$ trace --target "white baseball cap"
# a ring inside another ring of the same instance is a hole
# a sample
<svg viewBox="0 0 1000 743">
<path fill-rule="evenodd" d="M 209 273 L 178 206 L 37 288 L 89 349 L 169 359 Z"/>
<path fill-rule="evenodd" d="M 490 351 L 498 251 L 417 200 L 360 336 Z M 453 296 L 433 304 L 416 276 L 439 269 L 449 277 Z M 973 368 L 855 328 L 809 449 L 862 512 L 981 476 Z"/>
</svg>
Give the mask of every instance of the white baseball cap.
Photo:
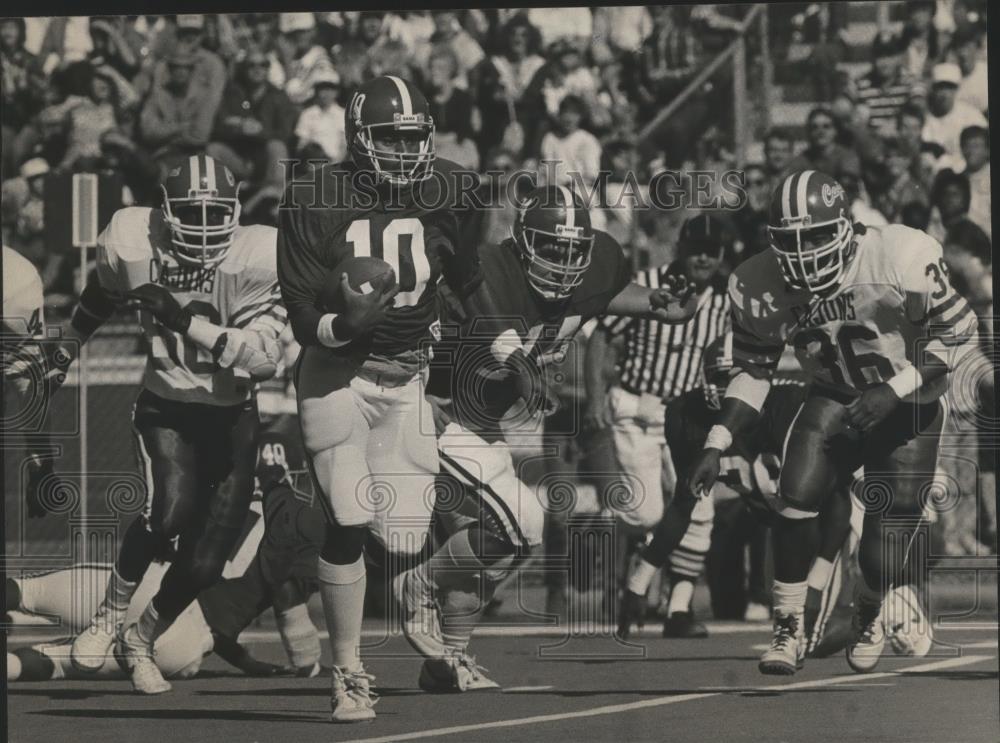
<svg viewBox="0 0 1000 743">
<path fill-rule="evenodd" d="M 934 66 L 932 72 L 932 83 L 936 85 L 939 84 L 949 84 L 957 86 L 961 84 L 962 78 L 962 72 L 958 65 L 953 63 L 941 63 Z"/>
<path fill-rule="evenodd" d="M 305 30 L 311 30 L 315 28 L 316 22 L 313 13 L 300 12 L 298 13 L 281 13 L 279 19 L 279 29 L 281 33 L 290 33 Z"/>
</svg>

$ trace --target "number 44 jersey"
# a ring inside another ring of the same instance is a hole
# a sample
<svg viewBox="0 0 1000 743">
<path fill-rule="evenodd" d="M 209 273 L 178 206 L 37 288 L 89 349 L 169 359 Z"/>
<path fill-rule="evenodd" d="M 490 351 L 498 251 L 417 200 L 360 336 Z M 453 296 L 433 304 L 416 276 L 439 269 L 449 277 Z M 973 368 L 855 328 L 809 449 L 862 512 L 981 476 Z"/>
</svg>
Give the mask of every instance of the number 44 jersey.
<svg viewBox="0 0 1000 743">
<path fill-rule="evenodd" d="M 98 239 L 97 272 L 102 287 L 113 295 L 120 296 L 147 283 L 155 283 L 169 289 L 176 300 L 195 315 L 222 327 L 249 328 L 277 337 L 286 325 L 286 311 L 281 305 L 276 273 L 276 229 L 262 225 L 238 227 L 232 245 L 221 262 L 211 267 L 191 266 L 179 263 L 170 252 L 170 231 L 159 209 L 131 207 L 117 211 Z M 252 380 L 239 369 L 218 367 L 209 351 L 200 348 L 182 336 L 161 326 L 149 313 L 142 311 L 140 315 L 148 350 L 143 386 L 160 397 L 178 401 L 226 406 L 244 402 L 252 392 Z"/>
<path fill-rule="evenodd" d="M 771 250 L 755 255 L 736 268 L 730 278 L 729 291 L 733 306 L 734 358 L 736 366 L 762 378 L 772 376 L 786 343 L 792 346 L 804 371 L 813 382 L 849 397 L 892 378 L 910 363 L 920 369 L 928 353 L 954 369 L 960 354 L 971 347 L 978 321 L 970 307 L 950 284 L 940 244 L 925 233 L 900 225 L 866 227 L 864 233 L 856 236 L 856 253 L 837 289 L 823 299 L 786 286 Z M 946 375 L 927 383 L 904 400 L 910 402 L 928 403 L 941 396 L 949 384 Z"/>
</svg>

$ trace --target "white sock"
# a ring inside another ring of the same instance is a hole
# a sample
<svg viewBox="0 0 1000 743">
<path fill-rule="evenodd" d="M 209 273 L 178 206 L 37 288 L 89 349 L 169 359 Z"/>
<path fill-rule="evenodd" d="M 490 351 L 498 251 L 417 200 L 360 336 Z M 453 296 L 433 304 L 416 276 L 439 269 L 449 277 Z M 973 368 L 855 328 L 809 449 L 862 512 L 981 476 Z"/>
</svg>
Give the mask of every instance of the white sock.
<svg viewBox="0 0 1000 743">
<path fill-rule="evenodd" d="M 775 580 L 773 584 L 772 597 L 775 611 L 785 614 L 803 614 L 808 588 L 808 582 L 786 583 Z"/>
<path fill-rule="evenodd" d="M 689 612 L 694 590 L 694 583 L 690 580 L 682 580 L 674 583 L 671 593 L 667 612 L 668 617 L 677 612 Z"/>
<path fill-rule="evenodd" d="M 644 595 L 648 592 L 649 586 L 658 568 L 640 557 L 628 577 L 627 584 L 628 590 L 639 595 Z"/>
<path fill-rule="evenodd" d="M 808 587 L 820 592 L 826 589 L 832 574 L 833 566 L 831 562 L 821 557 L 817 557 L 809 573 L 807 580 Z"/>
</svg>

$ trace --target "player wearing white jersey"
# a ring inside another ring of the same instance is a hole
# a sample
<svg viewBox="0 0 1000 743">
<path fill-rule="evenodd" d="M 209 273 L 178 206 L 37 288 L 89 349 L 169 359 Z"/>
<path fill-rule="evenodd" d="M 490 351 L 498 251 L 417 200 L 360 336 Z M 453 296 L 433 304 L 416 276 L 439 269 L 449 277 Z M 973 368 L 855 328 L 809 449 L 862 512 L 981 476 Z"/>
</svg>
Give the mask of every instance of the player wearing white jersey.
<svg viewBox="0 0 1000 743">
<path fill-rule="evenodd" d="M 137 301 L 149 350 L 143 384 L 132 415 L 138 449 L 148 486 L 145 512 L 126 531 L 105 597 L 89 626 L 73 643 L 72 660 L 82 670 L 99 670 L 114 641 L 129 667 L 134 688 L 141 693 L 160 693 L 170 689 L 153 660 L 153 643 L 197 596 L 216 581 L 237 538 L 250 504 L 258 422 L 254 384 L 275 374 L 280 357 L 277 339 L 287 320 L 279 299 L 276 269 L 276 230 L 263 226 L 239 227 L 239 188 L 229 170 L 208 156 L 192 156 L 170 171 L 163 184 L 162 209 L 128 208 L 118 211 L 98 239 L 97 276 L 84 290 L 67 332 L 55 350 L 47 344 L 42 375 L 57 386 L 82 343 L 124 302 Z M 155 557 L 172 559 L 158 591 L 134 624 L 122 629 L 125 611 L 142 576 Z"/>
<path fill-rule="evenodd" d="M 883 515 L 920 517 L 935 476 L 937 452 L 946 409 L 943 398 L 949 374 L 976 343 L 976 316 L 950 284 L 940 245 L 925 233 L 902 226 L 868 227 L 851 223 L 844 188 L 829 176 L 810 170 L 790 174 L 773 194 L 769 224 L 772 250 L 752 257 L 736 268 L 729 281 L 733 312 L 735 374 L 727 389 L 721 416 L 706 439 L 705 448 L 691 468 L 690 487 L 707 492 L 718 476 L 720 458 L 738 432 L 756 418 L 785 345 L 791 345 L 813 385 L 786 438 L 778 497 L 778 514 L 773 531 L 775 562 L 773 641 L 759 664 L 763 673 L 794 673 L 804 653 L 801 616 L 807 588 L 807 574 L 817 547 L 817 513 L 827 495 L 845 490 L 852 473 L 863 465 L 865 474 L 860 496 L 866 509 L 859 554 L 862 575 L 854 620 L 855 640 L 848 648 L 848 662 L 857 671 L 872 670 L 887 639 L 881 604 L 891 586 L 906 584 L 907 539 L 883 539 Z"/>
</svg>

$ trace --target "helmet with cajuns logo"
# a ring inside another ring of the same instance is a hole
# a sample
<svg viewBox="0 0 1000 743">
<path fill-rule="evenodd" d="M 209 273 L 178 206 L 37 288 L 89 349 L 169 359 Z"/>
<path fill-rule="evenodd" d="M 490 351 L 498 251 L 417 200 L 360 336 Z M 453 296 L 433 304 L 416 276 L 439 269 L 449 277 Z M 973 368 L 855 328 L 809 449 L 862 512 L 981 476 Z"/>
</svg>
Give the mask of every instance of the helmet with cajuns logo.
<svg viewBox="0 0 1000 743">
<path fill-rule="evenodd" d="M 702 360 L 702 368 L 704 380 L 703 389 L 706 402 L 709 408 L 716 410 L 721 409 L 722 398 L 728 385 L 730 374 L 734 367 L 733 356 L 733 332 L 728 332 L 709 343 L 704 352 Z"/>
<path fill-rule="evenodd" d="M 589 214 L 580 197 L 564 186 L 554 185 L 532 189 L 520 204 L 512 230 L 512 236 L 525 265 L 528 278 L 534 289 L 546 299 L 555 300 L 567 298 L 581 282 L 590 263 L 594 239 Z"/>
<path fill-rule="evenodd" d="M 398 185 L 403 185 L 427 179 L 433 171 L 434 151 L 434 126 L 427 99 L 413 83 L 398 77 L 386 75 L 368 81 L 355 91 L 345 112 L 347 143 L 355 164 L 363 170 L 374 172 L 380 178 Z M 393 140 L 395 147 L 390 149 L 381 144 L 386 140 Z"/>
<path fill-rule="evenodd" d="M 240 186 L 229 169 L 207 155 L 192 155 L 170 170 L 161 185 L 163 201 L 162 210 L 171 233 L 172 253 L 179 262 L 189 265 L 211 266 L 220 262 L 232 244 L 235 231 L 239 225 L 240 209 L 239 194 Z"/>
<path fill-rule="evenodd" d="M 853 237 L 854 231 L 850 214 L 850 205 L 844 189 L 834 178 L 815 170 L 805 170 L 788 175 L 772 194 L 769 215 L 768 236 L 785 280 L 792 288 L 808 290 L 815 293 L 827 293 L 838 285 L 854 253 Z"/>
</svg>

